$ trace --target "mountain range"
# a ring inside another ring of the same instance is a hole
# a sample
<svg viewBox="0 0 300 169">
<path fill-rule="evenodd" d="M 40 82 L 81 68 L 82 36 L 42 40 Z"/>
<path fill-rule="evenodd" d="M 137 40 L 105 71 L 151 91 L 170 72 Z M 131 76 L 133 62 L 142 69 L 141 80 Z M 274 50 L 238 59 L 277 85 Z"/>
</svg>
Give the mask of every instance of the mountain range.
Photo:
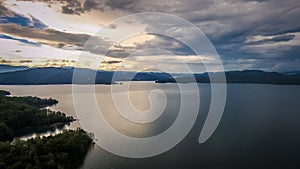
<svg viewBox="0 0 300 169">
<path fill-rule="evenodd" d="M 53 67 L 31 68 L 24 66 L 20 66 L 0 65 L 0 85 L 35 85 L 58 84 L 111 84 L 123 81 L 154 81 L 157 83 L 188 83 L 192 82 L 205 83 L 210 83 L 208 73 L 194 74 L 175 73 L 171 74 L 159 72 L 141 72 L 119 71 L 97 71 L 89 69 L 68 67 L 61 67 L 57 68 Z M 267 72 L 259 70 L 245 70 L 243 71 L 229 71 L 225 72 L 227 83 L 252 83 L 275 84 L 289 84 L 300 85 L 300 71 L 282 73 L 274 72 Z M 220 75 L 220 71 L 215 73 L 209 75 L 216 78 Z M 76 72 L 76 78 L 73 78 L 74 72 Z M 214 82 L 218 83 L 220 82 L 216 81 Z"/>
</svg>

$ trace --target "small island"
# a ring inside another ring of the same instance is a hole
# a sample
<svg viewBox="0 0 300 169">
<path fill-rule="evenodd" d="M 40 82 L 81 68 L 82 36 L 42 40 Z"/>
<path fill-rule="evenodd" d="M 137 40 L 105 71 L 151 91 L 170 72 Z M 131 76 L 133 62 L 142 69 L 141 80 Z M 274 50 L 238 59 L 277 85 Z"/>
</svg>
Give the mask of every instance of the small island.
<svg viewBox="0 0 300 169">
<path fill-rule="evenodd" d="M 32 138 L 26 141 L 22 141 L 16 138 L 30 133 L 39 133 L 56 129 L 74 121 L 73 116 L 68 116 L 64 113 L 47 109 L 46 107 L 54 105 L 58 103 L 58 101 L 54 99 L 43 99 L 36 97 L 29 96 L 25 97 L 21 97 L 9 96 L 11 92 L 0 90 L 0 168 L 9 168 L 13 169 L 18 168 L 33 168 L 42 169 L 46 168 L 65 169 L 72 169 L 80 167 L 89 149 L 92 144 L 92 140 L 85 131 L 81 129 L 73 130 L 65 130 L 61 133 L 54 136 Z"/>
</svg>

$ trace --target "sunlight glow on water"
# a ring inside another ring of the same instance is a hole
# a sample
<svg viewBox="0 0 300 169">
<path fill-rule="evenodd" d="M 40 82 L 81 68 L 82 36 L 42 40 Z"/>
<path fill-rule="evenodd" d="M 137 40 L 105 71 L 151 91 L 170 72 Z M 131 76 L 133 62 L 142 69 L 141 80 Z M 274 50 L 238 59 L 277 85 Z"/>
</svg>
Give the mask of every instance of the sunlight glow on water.
<svg viewBox="0 0 300 169">
<path fill-rule="evenodd" d="M 132 159 L 120 157 L 107 152 L 96 145 L 92 148 L 86 158 L 83 168 L 91 169 L 104 168 L 145 168 L 193 168 L 198 169 L 199 167 L 212 168 L 245 168 L 246 165 L 250 168 L 256 168 L 264 166 L 267 168 L 273 168 L 284 167 L 291 163 L 297 163 L 300 150 L 299 141 L 300 143 L 300 86 L 273 85 L 253 84 L 228 84 L 228 96 L 224 114 L 220 124 L 213 136 L 208 141 L 203 144 L 199 144 L 197 140 L 209 107 L 210 95 L 210 88 L 209 84 L 199 84 L 201 95 L 201 101 L 200 112 L 196 124 L 190 133 L 181 143 L 171 150 L 161 155 L 155 157 L 143 159 Z M 96 85 L 96 95 L 98 102 L 105 111 L 105 116 L 116 130 L 128 135 L 138 137 L 144 137 L 157 134 L 168 128 L 176 118 L 180 99 L 176 90 L 176 84 L 157 84 L 149 82 L 137 82 L 131 87 L 132 91 L 131 96 L 133 104 L 139 109 L 144 110 L 149 107 L 149 100 L 143 96 L 147 96 L 149 89 L 158 88 L 167 91 L 168 103 L 165 111 L 160 118 L 151 124 L 138 124 L 130 123 L 120 115 L 116 111 L 108 98 L 110 91 L 110 86 L 104 85 Z M 75 116 L 72 98 L 72 89 L 71 85 L 46 85 L 44 86 L 0 86 L 1 89 L 10 91 L 14 95 L 23 96 L 32 95 L 45 98 L 51 97 L 60 101 L 53 109 L 62 111 L 69 115 Z M 78 122 L 73 122 L 69 128 L 76 128 L 80 126 Z"/>
</svg>

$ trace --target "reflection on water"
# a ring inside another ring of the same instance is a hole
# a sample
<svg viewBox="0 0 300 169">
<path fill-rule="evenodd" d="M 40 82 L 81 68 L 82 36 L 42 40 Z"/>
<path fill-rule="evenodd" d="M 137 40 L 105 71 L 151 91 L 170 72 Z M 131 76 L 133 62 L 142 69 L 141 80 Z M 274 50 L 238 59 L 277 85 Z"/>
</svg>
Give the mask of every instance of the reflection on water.
<svg viewBox="0 0 300 169">
<path fill-rule="evenodd" d="M 208 141 L 201 145 L 197 141 L 210 104 L 210 88 L 209 84 L 199 84 L 201 99 L 200 110 L 197 121 L 189 135 L 178 145 L 171 150 L 158 156 L 144 159 L 134 159 L 124 158 L 111 154 L 96 146 L 91 149 L 82 168 L 92 169 L 105 168 L 127 169 L 138 168 L 192 168 L 196 169 L 203 168 L 299 168 L 300 164 L 299 160 L 300 154 L 300 86 L 269 85 L 251 84 L 229 84 L 226 106 L 222 119 L 219 126 L 214 134 Z M 180 105 L 180 94 L 176 84 L 155 84 L 151 82 L 135 82 L 130 88 L 129 95 L 133 105 L 135 105 L 137 110 L 142 111 L 149 109 L 150 104 L 148 99 L 149 93 L 152 89 L 160 89 L 166 92 L 168 100 L 164 114 L 151 124 L 141 124 L 131 123 L 120 115 L 113 104 L 110 94 L 111 86 L 105 85 L 96 85 L 96 95 L 97 101 L 106 118 L 115 129 L 127 135 L 138 137 L 146 137 L 160 133 L 168 128 L 175 121 Z M 1 89 L 7 90 L 11 91 L 13 95 L 33 95 L 41 97 L 51 97 L 60 101 L 53 109 L 62 111 L 76 118 L 73 103 L 71 85 L 47 85 L 45 86 L 0 86 Z M 69 128 L 76 128 L 81 125 L 77 122 L 73 122 Z M 126 94 L 120 89 L 120 93 Z"/>
<path fill-rule="evenodd" d="M 51 131 L 39 133 L 34 133 L 26 135 L 19 137 L 17 137 L 21 140 L 27 140 L 32 138 L 45 136 L 46 137 L 52 135 L 56 135 L 62 133 L 62 132 L 64 129 L 68 129 L 66 125 L 65 127 L 59 129 L 57 128 L 53 130 L 55 131 Z"/>
</svg>

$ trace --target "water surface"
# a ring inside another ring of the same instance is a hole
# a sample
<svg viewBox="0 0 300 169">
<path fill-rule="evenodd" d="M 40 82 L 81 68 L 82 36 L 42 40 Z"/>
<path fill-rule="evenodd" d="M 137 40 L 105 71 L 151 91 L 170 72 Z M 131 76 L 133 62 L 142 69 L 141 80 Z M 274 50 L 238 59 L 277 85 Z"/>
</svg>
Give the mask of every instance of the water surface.
<svg viewBox="0 0 300 169">
<path fill-rule="evenodd" d="M 223 117 L 216 131 L 210 139 L 203 144 L 199 144 L 197 141 L 210 104 L 210 88 L 209 84 L 198 84 L 201 94 L 200 109 L 197 121 L 193 128 L 186 138 L 179 144 L 168 152 L 154 157 L 142 159 L 132 159 L 120 157 L 109 153 L 97 146 L 93 147 L 87 156 L 84 164 L 82 168 L 92 169 L 105 168 L 127 169 L 138 168 L 186 168 L 190 169 L 209 168 L 299 168 L 300 164 L 299 160 L 300 156 L 300 86 L 284 85 L 240 84 L 228 84 L 228 92 L 226 105 Z M 110 85 L 96 85 L 96 97 L 99 104 L 107 119 L 114 128 L 120 132 L 135 137 L 146 137 L 158 134 L 168 128 L 176 118 L 180 104 L 180 93 L 177 88 L 176 84 L 157 84 L 149 82 L 138 82 L 131 86 L 129 94 L 133 104 L 140 111 L 146 110 L 151 106 L 148 99 L 149 93 L 152 89 L 160 89 L 166 92 L 168 100 L 165 111 L 161 117 L 151 124 L 134 124 L 123 118 L 114 107 L 110 94 Z M 46 85 L 44 86 L 0 86 L 0 89 L 9 90 L 14 95 L 23 96 L 32 95 L 44 98 L 54 98 L 60 101 L 53 109 L 62 111 L 76 118 L 76 114 L 74 109 L 72 95 L 72 85 Z M 79 122 L 75 122 L 69 128 L 76 128 L 80 126 Z M 122 91 L 119 93 L 128 94 Z M 88 114 L 85 118 L 89 118 Z"/>
</svg>

